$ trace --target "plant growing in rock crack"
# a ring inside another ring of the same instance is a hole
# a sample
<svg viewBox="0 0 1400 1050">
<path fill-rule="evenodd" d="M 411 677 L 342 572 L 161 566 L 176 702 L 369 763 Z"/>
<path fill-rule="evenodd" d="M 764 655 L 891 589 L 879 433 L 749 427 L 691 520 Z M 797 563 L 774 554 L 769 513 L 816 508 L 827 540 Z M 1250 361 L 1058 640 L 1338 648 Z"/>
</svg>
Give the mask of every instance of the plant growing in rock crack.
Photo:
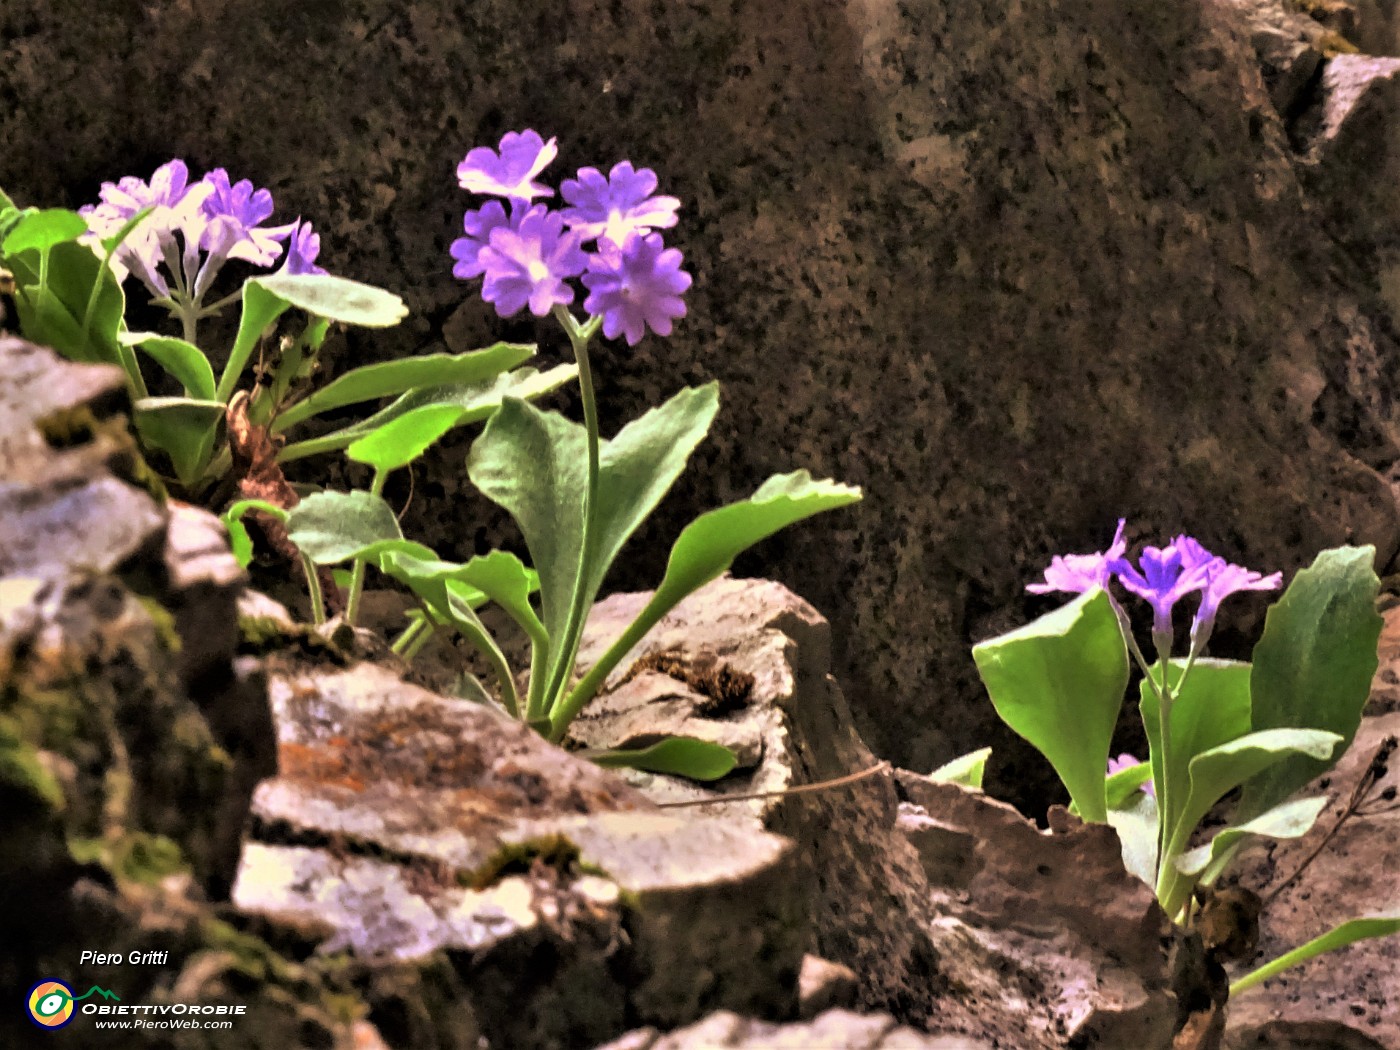
<svg viewBox="0 0 1400 1050">
<path fill-rule="evenodd" d="M 102 186 L 100 203 L 78 210 L 20 208 L 0 192 L 0 264 L 12 277 L 21 334 L 79 361 L 112 363 L 123 368 L 133 400 L 136 427 L 145 447 L 167 459 L 177 492 L 215 502 L 253 469 L 275 477 L 254 478 L 254 491 L 281 481 L 280 464 L 340 449 L 425 404 L 460 407 L 456 425 L 481 420 L 498 406 L 504 393 L 528 399 L 556 388 L 572 378 L 573 369 L 516 369 L 535 348 L 505 343 L 463 354 L 439 353 L 358 367 L 317 388 L 317 359 L 332 323 L 371 328 L 396 325 L 408 312 L 398 295 L 328 274 L 317 263 L 321 239 L 306 221 L 267 226 L 274 207 L 271 193 L 216 169 L 194 182 L 182 160 L 162 164 L 148 182 L 132 176 Z M 124 284 L 132 275 L 179 324 L 179 336 L 127 329 Z M 290 430 L 324 413 L 392 397 L 398 400 L 368 418 L 325 434 L 286 443 Z M 240 302 L 241 320 L 219 371 L 200 339 L 199 324 Z M 235 263 L 265 271 L 248 277 L 230 293 L 213 300 L 217 280 Z M 152 396 L 142 358 L 159 367 L 178 394 Z M 275 342 L 267 338 L 284 314 L 295 308 L 306 320 Z M 250 389 L 238 387 L 256 354 L 257 375 Z"/>
<path fill-rule="evenodd" d="M 1073 808 L 1087 821 L 1109 823 L 1119 832 L 1126 867 L 1153 888 L 1172 920 L 1189 924 L 1197 917 L 1200 892 L 1217 884 L 1244 842 L 1253 837 L 1297 838 L 1309 831 L 1328 799 L 1291 797 L 1337 761 L 1355 736 L 1375 671 L 1381 619 L 1374 607 L 1380 583 L 1372 568 L 1373 547 L 1322 551 L 1312 566 L 1299 572 L 1270 611 L 1250 663 L 1205 657 L 1221 601 L 1238 591 L 1278 589 L 1281 574 L 1263 576 L 1212 554 L 1190 536 L 1178 536 L 1163 548 L 1146 546 L 1135 565 L 1128 559 L 1122 520 L 1108 550 L 1096 554 L 1056 556 L 1032 592 L 1076 592 L 1078 598 L 1026 626 L 973 647 L 975 661 L 999 716 L 1047 758 L 1070 794 Z M 1360 939 L 1400 932 L 1400 916 L 1376 916 L 1352 920 L 1232 983 L 1231 992 L 1243 991 L 1288 966 Z M 1124 755 L 1109 762 L 1111 739 L 1129 680 L 1130 657 L 1141 673 L 1138 704 L 1149 744 L 1148 763 Z M 1128 614 L 1111 589 L 1115 583 L 1152 606 L 1152 663 L 1137 644 Z M 1174 656 L 1173 606 L 1190 594 L 1200 594 L 1184 656 Z M 1230 823 L 1198 845 L 1200 822 L 1236 788 L 1241 792 Z"/>
<path fill-rule="evenodd" d="M 407 653 L 440 624 L 457 629 L 484 654 L 498 679 L 501 705 L 556 743 L 627 653 L 683 598 L 727 570 L 739 553 L 789 524 L 860 499 L 860 490 L 797 472 L 770 478 L 749 498 L 699 516 L 676 539 L 664 578 L 646 606 L 592 667 L 575 681 L 574 670 L 586 616 L 622 547 L 673 485 L 718 412 L 718 384 L 682 390 L 605 441 L 599 431 L 589 345 L 598 333 L 636 345 L 649 330 L 664 337 L 686 310 L 682 297 L 691 282 L 678 250 L 666 247 L 658 230 L 675 226 L 679 200 L 655 194 L 656 175 L 623 161 L 605 174 L 587 167 L 560 186 L 567 206 L 557 211 L 534 201 L 554 194 L 535 179 L 557 154 L 556 142 L 529 131 L 505 134 L 497 149 L 474 148 L 457 169 L 462 188 L 496 198 L 465 214 L 464 233 L 451 247 L 456 277 L 483 280 L 482 295 L 505 318 L 528 308 L 535 317 L 553 316 L 568 337 L 576 360 L 584 417 L 582 425 L 507 394 L 472 446 L 466 471 L 474 486 L 510 513 L 522 532 L 534 571 L 513 554 L 497 550 L 462 563 L 445 562 L 400 536 L 392 515 L 376 494 L 324 494 L 324 505 L 308 500 L 286 518 L 294 540 L 307 538 L 299 524 L 325 509 L 321 522 L 376 522 L 345 544 L 321 543 L 309 556 L 320 564 L 356 558 L 403 582 L 424 606 L 397 645 Z M 735 758 L 725 747 L 673 737 L 643 749 L 594 754 L 596 761 L 710 779 L 732 770 Z M 527 691 L 520 697 L 508 660 L 474 610 L 485 599 L 496 603 L 522 629 L 531 649 Z M 582 320 L 570 310 L 577 278 L 587 290 Z M 381 471 L 396 460 L 375 461 L 362 444 L 349 450 Z M 422 416 L 424 438 L 441 421 Z"/>
</svg>

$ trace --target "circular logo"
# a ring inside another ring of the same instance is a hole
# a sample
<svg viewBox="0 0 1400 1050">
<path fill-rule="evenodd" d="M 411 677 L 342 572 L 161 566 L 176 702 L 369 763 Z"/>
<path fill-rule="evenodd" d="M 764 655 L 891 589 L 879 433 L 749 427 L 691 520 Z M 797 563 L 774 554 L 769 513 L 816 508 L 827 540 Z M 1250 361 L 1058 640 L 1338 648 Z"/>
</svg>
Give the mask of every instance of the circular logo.
<svg viewBox="0 0 1400 1050">
<path fill-rule="evenodd" d="M 72 989 L 59 980 L 46 979 L 33 986 L 28 995 L 27 1006 L 29 1015 L 36 1024 L 44 1028 L 55 1029 L 66 1026 L 72 1020 L 75 1010 Z"/>
</svg>

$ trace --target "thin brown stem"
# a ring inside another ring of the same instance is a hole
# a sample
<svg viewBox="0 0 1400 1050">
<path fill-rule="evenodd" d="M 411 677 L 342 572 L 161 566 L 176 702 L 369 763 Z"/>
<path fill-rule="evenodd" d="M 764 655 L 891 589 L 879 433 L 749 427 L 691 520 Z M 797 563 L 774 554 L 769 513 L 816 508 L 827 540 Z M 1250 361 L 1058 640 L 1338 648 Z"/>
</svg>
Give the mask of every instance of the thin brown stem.
<svg viewBox="0 0 1400 1050">
<path fill-rule="evenodd" d="M 659 808 L 683 808 L 780 797 L 798 794 L 823 791 L 845 786 L 874 776 L 891 768 L 890 762 L 882 760 L 873 766 L 861 771 L 838 778 L 781 790 L 719 797 L 678 802 L 658 803 Z"/>
</svg>

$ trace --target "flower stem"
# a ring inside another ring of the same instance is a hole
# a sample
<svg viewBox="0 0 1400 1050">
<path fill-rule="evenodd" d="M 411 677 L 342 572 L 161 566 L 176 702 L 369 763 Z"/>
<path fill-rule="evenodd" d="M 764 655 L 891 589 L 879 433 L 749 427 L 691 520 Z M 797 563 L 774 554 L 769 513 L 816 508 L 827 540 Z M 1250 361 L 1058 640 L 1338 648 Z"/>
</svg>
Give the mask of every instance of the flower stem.
<svg viewBox="0 0 1400 1050">
<path fill-rule="evenodd" d="M 556 647 L 544 689 L 537 694 L 532 683 L 530 696 L 535 706 L 527 706 L 527 719 L 534 719 L 550 714 L 569 682 L 585 621 L 590 571 L 593 551 L 600 469 L 600 443 L 595 392 L 588 353 L 588 344 L 599 325 L 601 318 L 591 318 L 582 326 L 564 306 L 557 305 L 553 313 L 569 337 L 576 357 L 587 444 L 587 481 L 584 495 L 582 535 L 580 539 L 579 562 L 564 630 L 553 642 Z"/>
<path fill-rule="evenodd" d="M 307 555 L 301 554 L 301 560 L 307 583 L 308 593 L 310 601 L 313 625 L 319 626 L 325 622 L 325 608 L 317 568 Z"/>
<path fill-rule="evenodd" d="M 357 557 L 354 561 L 344 617 L 345 622 L 351 626 L 355 625 L 358 614 L 360 601 L 366 573 L 366 559 Z M 371 495 L 380 496 L 387 478 L 387 473 L 381 470 L 376 470 L 370 489 Z"/>
</svg>

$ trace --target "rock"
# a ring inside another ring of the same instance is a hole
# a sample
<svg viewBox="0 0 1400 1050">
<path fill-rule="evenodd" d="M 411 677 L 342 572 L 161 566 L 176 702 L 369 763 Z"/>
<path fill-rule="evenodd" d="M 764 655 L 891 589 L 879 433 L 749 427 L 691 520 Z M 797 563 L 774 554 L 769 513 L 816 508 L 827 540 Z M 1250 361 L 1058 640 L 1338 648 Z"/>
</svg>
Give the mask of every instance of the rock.
<svg viewBox="0 0 1400 1050">
<path fill-rule="evenodd" d="M 799 977 L 799 1017 L 804 1020 L 810 1020 L 830 1009 L 849 1009 L 856 1004 L 859 993 L 859 978 L 850 968 L 813 955 L 804 956 Z"/>
<path fill-rule="evenodd" d="M 626 158 L 651 167 L 685 206 L 672 235 L 697 279 L 674 337 L 596 349 L 606 433 L 685 382 L 716 375 L 724 384 L 723 416 L 687 478 L 619 563 L 615 586 L 654 587 L 671 540 L 694 514 L 751 492 L 770 471 L 798 465 L 866 487 L 867 501 L 769 540 L 739 568 L 783 580 L 835 617 L 835 667 L 875 751 L 920 770 L 987 742 L 999 745 L 992 783 L 1042 795 L 1050 778 L 985 704 L 966 647 L 1042 608 L 1022 590 L 1055 552 L 1098 550 L 1126 512 L 1134 539 L 1190 531 L 1243 565 L 1288 571 L 1339 541 L 1375 542 L 1387 563 L 1400 535 L 1387 473 L 1396 458 L 1392 337 L 1368 315 L 1371 290 L 1340 259 L 1299 187 L 1282 126 L 1235 12 L 1217 3 L 1162 3 L 1143 10 L 1112 0 L 807 0 L 715 6 L 580 0 L 562 21 L 510 0 L 368 0 L 300 5 L 290 17 L 281 0 L 203 0 L 198 4 L 92 6 L 72 0 L 6 0 L 0 20 L 0 145 L 7 190 L 23 203 L 78 204 L 94 199 L 99 184 L 182 155 L 199 171 L 218 166 L 275 190 L 280 216 L 314 220 L 332 270 L 408 293 L 413 316 L 399 329 L 333 338 L 325 366 L 391 359 L 438 341 L 461 351 L 505 337 L 541 338 L 544 364 L 568 355 L 557 329 L 497 319 L 472 286 L 453 280 L 448 248 L 470 203 L 451 173 L 468 149 L 525 126 L 559 137 L 562 153 L 547 177 Z M 485 508 L 464 509 L 466 431 L 444 441 L 419 468 L 405 531 L 449 557 L 516 535 Z M 157 106 L 131 83 L 154 84 L 179 107 Z M 393 502 L 407 497 L 407 477 L 389 482 Z M 340 468 L 320 459 L 306 466 L 319 477 Z"/>
<path fill-rule="evenodd" d="M 1300 12 L 1284 0 L 1228 0 L 1242 15 L 1246 32 L 1257 54 L 1269 93 L 1277 112 L 1286 118 L 1292 117 L 1319 69 L 1328 43 L 1329 32 L 1322 24 Z"/>
<path fill-rule="evenodd" d="M 631 773 L 631 781 L 665 804 L 694 805 L 795 838 L 812 889 L 813 950 L 859 975 L 858 1008 L 885 1011 L 938 1035 L 975 1037 L 1021 1048 L 1083 1046 L 1143 1050 L 1170 1045 L 1177 1015 L 1166 951 L 1171 929 L 1148 888 L 1123 872 L 1117 838 L 1108 827 L 1077 827 L 1063 834 L 1043 835 L 1010 808 L 981 795 L 907 774 L 883 772 L 858 735 L 830 671 L 830 630 L 816 610 L 777 583 L 725 577 L 707 585 L 679 605 L 620 664 L 600 705 L 604 715 L 584 731 L 591 742 L 610 745 L 598 726 L 610 723 L 643 733 L 657 668 L 691 682 L 703 674 L 751 683 L 745 704 L 717 714 L 695 713 L 687 723 L 667 725 L 686 733 L 713 720 L 732 723 L 763 739 L 762 762 L 753 770 L 706 788 L 664 777 Z M 581 668 L 602 652 L 646 602 L 646 593 L 611 596 L 593 609 L 580 651 Z M 875 774 L 829 790 L 773 795 L 787 789 L 874 770 Z"/>
<path fill-rule="evenodd" d="M 1304 790 L 1303 794 L 1327 793 L 1333 799 L 1307 837 L 1249 847 L 1236 863 L 1239 881 L 1266 896 L 1258 954 L 1239 968 L 1242 974 L 1321 934 L 1344 920 L 1365 915 L 1400 914 L 1400 810 L 1378 793 L 1400 787 L 1400 759 L 1390 758 L 1388 774 L 1378 783 L 1366 816 L 1349 819 L 1301 877 L 1269 902 L 1270 888 L 1289 876 L 1329 830 L 1383 740 L 1400 734 L 1400 710 L 1365 718 L 1350 749 L 1333 771 Z M 1249 1047 L 1400 1047 L 1400 936 L 1362 942 L 1285 972 L 1229 1002 L 1228 1046 L 1233 1050 Z M 1395 667 L 1393 654 L 1378 673 L 1377 680 Z M 1387 620 L 1392 628 L 1396 619 L 1393 609 Z"/>
<path fill-rule="evenodd" d="M 96 983 L 131 1004 L 242 1003 L 247 1012 L 228 1033 L 150 1029 L 123 1036 L 124 1047 L 229 1050 L 235 1047 L 348 1046 L 350 1026 L 343 1014 L 364 1009 L 357 991 L 331 966 L 293 962 L 215 911 L 231 880 L 254 784 L 274 770 L 273 729 L 257 670 L 233 666 L 238 635 L 233 607 L 242 578 L 209 514 L 159 502 L 123 417 L 124 383 L 119 369 L 63 362 L 49 351 L 0 337 L 0 716 L 0 882 L 0 994 L 17 1003 L 42 976 L 64 978 L 79 995 Z M 35 1029 L 22 1010 L 0 1015 L 0 1046 L 31 1046 Z M 81 1017 L 64 1034 L 78 1048 L 111 1046 L 110 1034 Z M 159 959 L 158 963 L 112 967 L 80 962 L 82 950 Z"/>
<path fill-rule="evenodd" d="M 242 909 L 333 952 L 345 950 L 370 970 L 383 962 L 419 965 L 443 953 L 461 980 L 461 996 L 493 1046 L 578 1046 L 619 1033 L 632 1020 L 674 1026 L 724 1007 L 784 1018 L 794 1013 L 805 924 L 793 846 L 776 836 L 724 820 L 661 813 L 615 775 L 569 755 L 483 705 L 437 696 L 369 663 L 330 671 L 274 658 L 270 689 L 279 735 L 280 775 L 260 786 L 233 900 Z"/>
<path fill-rule="evenodd" d="M 819 1047 L 823 1050 L 992 1050 L 992 1043 L 961 1037 L 930 1036 L 900 1025 L 887 1015 L 863 1015 L 838 1009 L 828 1011 L 810 1021 L 781 1025 L 746 1019 L 729 1012 L 720 1012 L 686 1028 L 664 1034 L 650 1028 L 633 1032 L 595 1050 L 766 1050 L 799 1050 Z"/>
</svg>

